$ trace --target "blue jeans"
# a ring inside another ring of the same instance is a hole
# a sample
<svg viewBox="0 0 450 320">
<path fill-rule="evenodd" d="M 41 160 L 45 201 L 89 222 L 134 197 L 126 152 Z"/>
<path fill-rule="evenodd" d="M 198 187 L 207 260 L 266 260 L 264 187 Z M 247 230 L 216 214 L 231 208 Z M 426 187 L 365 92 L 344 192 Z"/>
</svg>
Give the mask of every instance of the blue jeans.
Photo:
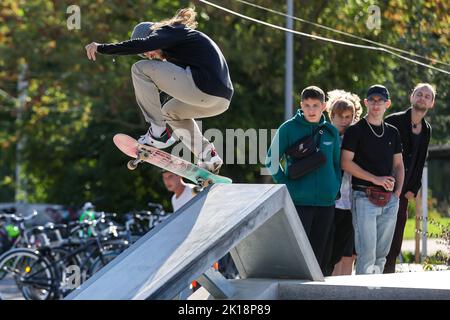
<svg viewBox="0 0 450 320">
<path fill-rule="evenodd" d="M 355 249 L 357 254 L 356 269 L 356 274 L 365 274 L 382 273 L 386 262 L 386 257 L 389 252 L 395 229 L 399 204 L 399 199 L 394 193 L 386 206 L 380 207 L 373 204 L 369 201 L 367 196 L 364 192 L 353 190 L 352 201 L 353 224 L 355 233 Z"/>
</svg>

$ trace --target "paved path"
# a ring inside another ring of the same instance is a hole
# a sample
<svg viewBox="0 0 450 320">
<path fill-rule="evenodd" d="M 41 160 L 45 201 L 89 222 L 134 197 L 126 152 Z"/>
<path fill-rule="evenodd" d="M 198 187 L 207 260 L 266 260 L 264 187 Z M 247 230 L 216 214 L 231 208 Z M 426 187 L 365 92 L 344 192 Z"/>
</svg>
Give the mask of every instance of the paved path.
<svg viewBox="0 0 450 320">
<path fill-rule="evenodd" d="M 18 289 L 13 279 L 4 279 L 0 280 L 0 288 L 1 294 L 0 299 L 7 300 L 23 300 L 23 297 L 21 293 Z"/>
</svg>

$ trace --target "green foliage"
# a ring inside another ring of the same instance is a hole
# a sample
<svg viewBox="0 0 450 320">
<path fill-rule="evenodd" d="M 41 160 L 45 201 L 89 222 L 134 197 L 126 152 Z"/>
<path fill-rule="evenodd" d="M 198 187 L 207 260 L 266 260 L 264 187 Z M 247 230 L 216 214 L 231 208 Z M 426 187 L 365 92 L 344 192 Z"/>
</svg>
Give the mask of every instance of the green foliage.
<svg viewBox="0 0 450 320">
<path fill-rule="evenodd" d="M 450 225 L 450 218 L 444 218 L 437 216 L 437 218 L 435 213 L 431 212 L 432 214 L 428 218 L 427 226 L 428 234 L 428 238 L 442 238 L 442 231 L 434 222 L 440 223 L 442 225 Z M 416 219 L 412 218 L 407 220 L 404 232 L 404 239 L 411 240 L 415 239 L 416 233 L 421 234 L 422 226 L 422 221 L 420 220 L 419 230 L 416 230 L 415 224 L 415 220 Z"/>
<path fill-rule="evenodd" d="M 104 43 L 128 39 L 134 24 L 146 20 L 155 21 L 173 16 L 176 9 L 190 5 L 188 1 L 160 0 L 156 1 L 140 0 L 130 1 L 80 0 L 75 3 L 81 8 L 81 30 L 68 30 L 66 9 L 73 1 L 29 0 L 25 1 L 3 0 L 0 9 L 0 88 L 10 96 L 17 97 L 17 81 L 21 63 L 28 63 L 28 98 L 22 121 L 16 121 L 17 105 L 13 100 L 0 96 L 0 201 L 14 201 L 14 173 L 17 141 L 21 137 L 25 145 L 21 170 L 26 178 L 27 201 L 79 205 L 86 201 L 93 201 L 99 210 L 123 211 L 144 207 L 148 201 L 163 202 L 169 210 L 169 193 L 164 189 L 158 169 L 145 165 L 132 173 L 125 168 L 127 158 L 116 150 L 111 137 L 119 131 L 137 136 L 146 130 L 146 125 L 137 107 L 130 77 L 130 66 L 139 59 L 135 56 L 99 56 L 95 63 L 86 58 L 84 46 L 93 41 Z M 284 33 L 225 13 L 214 8 L 196 2 L 200 30 L 208 34 L 216 41 L 227 58 L 235 90 L 231 107 L 226 113 L 203 121 L 203 129 L 214 128 L 268 129 L 277 128 L 284 119 Z M 340 46 L 295 36 L 295 92 L 297 105 L 299 92 L 307 85 L 315 84 L 326 90 L 341 88 L 363 95 L 369 85 L 380 82 L 389 86 L 393 99 L 393 112 L 408 107 L 408 95 L 416 82 L 427 81 L 437 84 L 438 96 L 435 110 L 428 115 L 433 123 L 433 142 L 448 142 L 447 130 L 450 114 L 445 105 L 450 93 L 449 77 L 378 52 Z M 448 1 L 425 2 L 396 0 L 381 8 L 383 15 L 382 30 L 374 32 L 366 28 L 364 19 L 354 20 L 358 13 L 367 11 L 367 5 L 361 1 L 295 1 L 295 16 L 449 62 L 448 41 Z M 259 173 L 260 165 L 226 165 L 222 173 L 239 182 L 266 182 Z M 223 6 L 277 25 L 284 25 L 284 18 L 228 0 Z M 312 32 L 342 40 L 355 41 L 296 21 L 294 29 L 304 32 Z M 285 12 L 285 1 L 259 0 L 258 4 Z"/>
<path fill-rule="evenodd" d="M 440 217 L 446 217 L 447 215 L 445 211 L 440 211 L 438 207 L 437 206 L 437 200 L 433 195 L 433 191 L 429 188 L 427 194 L 427 198 L 428 217 L 435 219 L 439 218 Z M 416 213 L 416 201 L 412 200 L 408 201 L 408 206 L 407 210 L 408 218 L 414 218 Z M 418 198 L 419 197 L 421 197 L 421 190 L 419 190 Z"/>
<path fill-rule="evenodd" d="M 435 265 L 439 265 L 443 264 L 449 266 L 450 266 L 450 257 L 449 253 L 444 252 L 440 250 L 430 257 L 426 257 L 423 263 L 424 265 L 424 270 L 433 270 L 432 266 Z"/>
<path fill-rule="evenodd" d="M 415 256 L 413 252 L 409 251 L 403 251 L 402 254 L 403 263 L 405 263 L 410 264 L 415 262 Z"/>
</svg>

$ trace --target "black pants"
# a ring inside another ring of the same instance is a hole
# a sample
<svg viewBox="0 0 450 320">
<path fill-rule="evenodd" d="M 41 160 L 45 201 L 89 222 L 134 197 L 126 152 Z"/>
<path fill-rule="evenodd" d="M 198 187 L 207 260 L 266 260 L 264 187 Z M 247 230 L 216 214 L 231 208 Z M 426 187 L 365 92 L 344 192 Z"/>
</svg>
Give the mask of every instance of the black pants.
<svg viewBox="0 0 450 320">
<path fill-rule="evenodd" d="M 333 245 L 333 241 L 331 241 L 332 233 L 332 226 L 333 228 L 335 214 L 334 209 L 335 209 L 334 205 L 322 207 L 318 206 L 302 206 L 296 205 L 296 209 L 311 245 L 322 272 L 326 276 L 331 275 L 333 270 L 330 270 L 330 262 Z"/>
<path fill-rule="evenodd" d="M 340 261 L 342 257 L 352 257 L 354 250 L 354 231 L 352 221 L 352 215 L 351 210 L 345 210 L 337 208 L 335 210 L 335 218 L 333 227 L 332 248 L 332 253 L 330 261 L 330 268 L 334 269 L 334 265 Z"/>
<path fill-rule="evenodd" d="M 400 254 L 403 240 L 404 230 L 406 224 L 407 218 L 407 214 L 408 200 L 403 194 L 400 198 L 399 206 L 396 225 L 394 234 L 390 250 L 386 258 L 386 261 L 384 269 L 384 273 L 395 273 L 395 269 L 396 259 L 399 254 Z"/>
</svg>

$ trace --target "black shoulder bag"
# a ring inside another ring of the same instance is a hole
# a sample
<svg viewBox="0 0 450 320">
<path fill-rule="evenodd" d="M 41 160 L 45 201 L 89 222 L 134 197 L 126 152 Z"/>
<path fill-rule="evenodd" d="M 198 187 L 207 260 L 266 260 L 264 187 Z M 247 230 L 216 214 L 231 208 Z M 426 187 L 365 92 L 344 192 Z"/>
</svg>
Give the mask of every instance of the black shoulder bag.
<svg viewBox="0 0 450 320">
<path fill-rule="evenodd" d="M 323 126 L 319 126 L 313 130 L 312 134 L 304 137 L 300 139 L 286 150 L 286 155 L 292 159 L 292 164 L 288 168 L 288 177 L 291 179 L 297 179 L 315 170 L 326 163 L 326 157 L 320 150 L 321 137 L 323 133 Z M 316 142 L 316 135 L 319 136 Z"/>
</svg>

